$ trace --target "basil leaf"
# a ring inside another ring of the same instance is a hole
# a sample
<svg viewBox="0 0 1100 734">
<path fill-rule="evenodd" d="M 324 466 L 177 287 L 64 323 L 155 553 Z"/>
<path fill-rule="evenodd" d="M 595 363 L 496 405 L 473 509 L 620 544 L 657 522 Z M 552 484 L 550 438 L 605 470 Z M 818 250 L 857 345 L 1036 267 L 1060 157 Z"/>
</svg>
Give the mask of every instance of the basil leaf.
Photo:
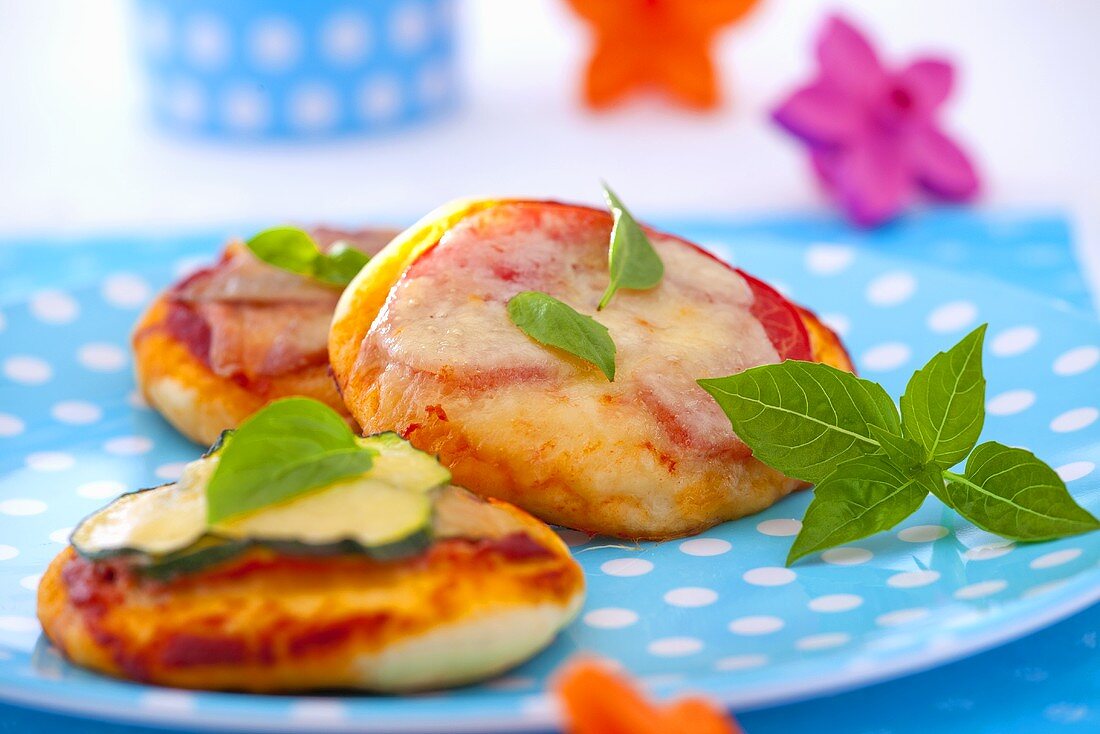
<svg viewBox="0 0 1100 734">
<path fill-rule="evenodd" d="M 289 398 L 273 402 L 249 418 L 225 438 L 217 467 L 206 488 L 207 522 L 214 523 L 264 507 L 363 473 L 371 467 L 374 451 L 359 446 L 353 433 L 339 414 L 320 402 L 305 398 Z"/>
<path fill-rule="evenodd" d="M 664 266 L 648 237 L 612 190 L 604 184 L 605 198 L 612 213 L 614 222 L 611 233 L 609 249 L 609 283 L 596 310 L 603 310 L 619 288 L 643 290 L 655 287 L 663 277 Z"/>
<path fill-rule="evenodd" d="M 863 538 L 893 527 L 918 509 L 931 489 L 943 483 L 934 470 L 928 469 L 910 473 L 896 467 L 885 455 L 870 455 L 853 459 L 838 466 L 835 472 L 818 484 L 814 491 L 814 497 L 802 521 L 802 527 L 788 555 L 787 565 L 808 554 Z"/>
<path fill-rule="evenodd" d="M 1076 503 L 1055 471 L 1027 450 L 1009 447 L 996 442 L 986 442 L 976 448 L 967 461 L 964 477 L 947 471 L 948 484 L 936 493 L 942 501 L 978 527 L 1014 540 L 1027 541 L 1049 540 L 1100 529 L 1100 521 Z"/>
<path fill-rule="evenodd" d="M 900 401 L 904 430 L 927 449 L 935 465 L 946 469 L 965 459 L 978 440 L 984 423 L 985 381 L 982 368 L 982 344 L 987 325 L 983 324 L 946 352 L 939 353 L 912 376 Z"/>
<path fill-rule="evenodd" d="M 844 461 L 880 451 L 880 443 L 870 435 L 870 426 L 876 426 L 896 435 L 901 429 L 897 411 L 892 400 L 881 386 L 825 364 L 788 360 L 778 364 L 760 366 L 726 377 L 698 380 L 698 384 L 713 396 L 730 420 L 734 431 L 760 461 L 792 477 L 816 483 L 826 478 Z"/>
<path fill-rule="evenodd" d="M 924 448 L 911 439 L 906 437 L 893 434 L 872 424 L 869 428 L 871 437 L 878 441 L 884 454 L 898 467 L 907 471 L 914 471 L 922 467 L 928 459 Z"/>
<path fill-rule="evenodd" d="M 598 367 L 609 381 L 613 381 L 615 373 L 615 347 L 607 328 L 590 317 L 579 313 L 563 302 L 547 294 L 536 291 L 524 291 L 512 297 L 507 304 L 507 311 L 512 322 L 529 337 L 542 344 L 563 350 Z"/>
<path fill-rule="evenodd" d="M 327 253 L 320 253 L 314 264 L 314 277 L 324 282 L 342 286 L 347 285 L 369 261 L 369 256 L 342 241 L 332 246 Z"/>
<path fill-rule="evenodd" d="M 368 256 L 342 242 L 335 245 L 327 254 L 321 251 L 311 236 L 303 230 L 293 227 L 277 227 L 260 232 L 246 241 L 246 245 L 254 255 L 264 262 L 296 274 L 312 278 L 327 285 L 346 286 L 369 260 Z"/>
</svg>

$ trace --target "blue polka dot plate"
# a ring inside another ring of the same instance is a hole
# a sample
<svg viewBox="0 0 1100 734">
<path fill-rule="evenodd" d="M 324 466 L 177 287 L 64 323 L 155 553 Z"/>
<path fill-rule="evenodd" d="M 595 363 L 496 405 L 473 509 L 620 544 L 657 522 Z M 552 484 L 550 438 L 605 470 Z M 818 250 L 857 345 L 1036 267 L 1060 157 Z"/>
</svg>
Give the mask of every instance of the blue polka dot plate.
<svg viewBox="0 0 1100 734">
<path fill-rule="evenodd" d="M 335 696 L 258 696 L 169 690 L 109 679 L 69 666 L 42 638 L 34 613 L 37 577 L 64 544 L 72 524 L 122 491 L 169 481 L 200 451 L 173 431 L 134 394 L 127 343 L 130 326 L 154 292 L 215 251 L 220 237 L 194 235 L 0 245 L 0 561 L 0 700 L 112 720 L 252 731 L 509 731 L 547 728 L 557 716 L 544 686 L 556 667 L 580 650 L 618 661 L 659 695 L 698 690 L 740 709 L 818 695 L 932 666 L 1020 636 L 1100 599 L 1100 533 L 1035 545 L 1016 545 L 978 530 L 930 498 L 919 512 L 894 530 L 784 569 L 783 560 L 811 496 L 802 492 L 760 514 L 678 542 L 629 544 L 560 531 L 586 570 L 590 592 L 584 611 L 549 650 L 503 678 L 461 690 L 411 697 Z M 911 371 L 978 322 L 987 321 L 988 437 L 1029 448 L 1057 468 L 1078 500 L 1094 513 L 1100 511 L 1100 324 L 1078 311 L 992 279 L 942 269 L 837 243 L 796 246 L 757 240 L 735 243 L 737 263 L 777 283 L 843 333 L 861 371 L 898 395 Z M 726 241 L 707 241 L 725 258 L 734 254 Z"/>
</svg>

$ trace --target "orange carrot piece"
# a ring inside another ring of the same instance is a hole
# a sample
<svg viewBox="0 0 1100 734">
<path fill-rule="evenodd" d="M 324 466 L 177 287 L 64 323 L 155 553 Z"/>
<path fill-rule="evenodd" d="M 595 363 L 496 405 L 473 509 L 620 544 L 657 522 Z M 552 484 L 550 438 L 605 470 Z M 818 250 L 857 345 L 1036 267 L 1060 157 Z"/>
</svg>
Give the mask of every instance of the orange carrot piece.
<svg viewBox="0 0 1100 734">
<path fill-rule="evenodd" d="M 567 734 L 711 734 L 742 734 L 740 728 L 720 709 L 704 699 L 696 697 L 685 698 L 663 707 L 653 704 L 624 677 L 613 672 L 595 661 L 582 661 L 568 666 L 558 679 L 556 689 L 563 705 Z"/>
</svg>

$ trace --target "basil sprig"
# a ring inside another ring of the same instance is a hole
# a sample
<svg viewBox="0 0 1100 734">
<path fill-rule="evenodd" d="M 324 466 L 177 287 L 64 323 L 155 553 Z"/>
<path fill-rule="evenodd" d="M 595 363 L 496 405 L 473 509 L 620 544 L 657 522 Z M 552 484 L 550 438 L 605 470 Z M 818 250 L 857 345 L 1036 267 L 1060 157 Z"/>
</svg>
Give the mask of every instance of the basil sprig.
<svg viewBox="0 0 1100 734">
<path fill-rule="evenodd" d="M 293 227 L 276 227 L 258 233 L 246 242 L 247 247 L 262 261 L 284 270 L 311 278 L 327 285 L 346 286 L 370 260 L 368 256 L 343 242 L 338 242 L 326 252 L 322 252 L 312 237 L 306 231 Z"/>
<path fill-rule="evenodd" d="M 578 312 L 567 304 L 547 294 L 536 291 L 524 291 L 511 298 L 507 305 L 507 311 L 511 320 L 520 330 L 539 343 L 563 350 L 598 367 L 610 382 L 615 380 L 615 347 L 607 328 L 590 317 Z"/>
<path fill-rule="evenodd" d="M 663 277 L 664 266 L 648 237 L 614 192 L 604 183 L 604 195 L 613 216 L 613 224 L 609 247 L 609 283 L 598 305 L 597 310 L 605 308 L 619 288 L 646 290 L 655 287 Z"/>
<path fill-rule="evenodd" d="M 326 405 L 308 398 L 289 398 L 272 402 L 263 410 L 253 415 L 225 437 L 219 453 L 218 465 L 206 488 L 208 523 L 214 523 L 265 507 L 361 474 L 371 468 L 375 452 L 358 444 L 355 436 L 342 417 Z"/>
<path fill-rule="evenodd" d="M 792 360 L 753 368 L 729 377 L 699 380 L 726 413 L 736 433 L 761 461 L 790 476 L 816 483 L 815 493 L 787 559 L 788 564 L 809 554 L 888 530 L 917 510 L 930 492 L 977 527 L 1020 541 L 1048 540 L 1100 529 L 1100 521 L 1076 503 L 1055 471 L 1026 450 L 989 442 L 976 446 L 985 416 L 985 381 L 982 368 L 982 346 L 986 325 L 981 326 L 948 351 L 938 354 L 913 375 L 901 400 L 900 413 L 880 385 L 829 366 Z M 960 475 L 949 469 L 966 458 L 965 470 Z"/>
</svg>

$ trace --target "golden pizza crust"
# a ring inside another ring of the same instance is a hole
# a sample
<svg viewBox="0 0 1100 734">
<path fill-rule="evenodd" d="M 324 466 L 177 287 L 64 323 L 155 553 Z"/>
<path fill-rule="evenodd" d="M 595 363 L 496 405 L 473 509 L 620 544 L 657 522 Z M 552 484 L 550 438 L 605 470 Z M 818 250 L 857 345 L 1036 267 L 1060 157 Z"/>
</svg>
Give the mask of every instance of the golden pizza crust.
<svg viewBox="0 0 1100 734">
<path fill-rule="evenodd" d="M 403 691 L 459 685 L 494 675 L 523 661 L 548 644 L 560 628 L 572 619 L 583 601 L 584 576 L 560 539 L 546 526 L 514 508 L 498 505 L 521 521 L 527 535 L 545 550 L 539 555 L 517 558 L 476 541 L 441 540 L 419 557 L 380 563 L 361 556 L 292 558 L 257 548 L 218 566 L 165 583 L 139 580 L 113 562 L 88 562 L 68 547 L 54 559 L 39 585 L 38 615 L 47 636 L 72 662 L 114 676 L 175 687 L 270 692 L 344 688 L 384 691 Z"/>
</svg>

